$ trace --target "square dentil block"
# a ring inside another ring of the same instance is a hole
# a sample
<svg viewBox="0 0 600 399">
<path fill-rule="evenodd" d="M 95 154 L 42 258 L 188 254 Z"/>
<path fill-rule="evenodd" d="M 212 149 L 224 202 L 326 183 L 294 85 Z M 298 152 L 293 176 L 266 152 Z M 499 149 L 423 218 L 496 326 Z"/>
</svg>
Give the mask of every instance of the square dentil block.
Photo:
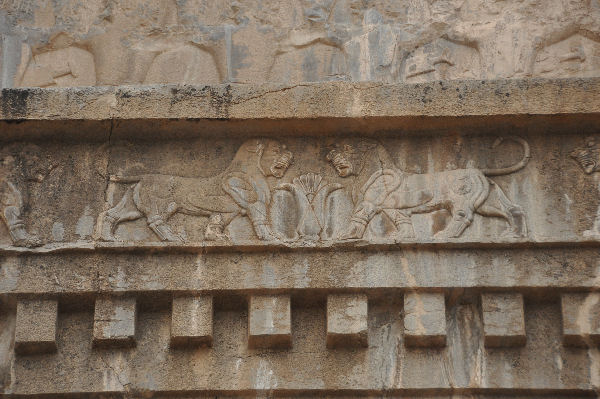
<svg viewBox="0 0 600 399">
<path fill-rule="evenodd" d="M 574 293 L 562 294 L 561 299 L 563 330 L 563 340 L 566 345 L 586 347 L 591 346 L 595 346 L 600 344 L 600 292 L 594 292 L 590 293 Z"/>
<path fill-rule="evenodd" d="M 135 345 L 135 333 L 136 315 L 137 311 L 135 298 L 113 296 L 115 297 L 100 297 L 96 299 L 95 307 L 93 333 L 93 342 L 95 346 L 102 347 L 130 347 Z"/>
<path fill-rule="evenodd" d="M 443 293 L 425 293 L 411 292 L 404 295 L 404 335 L 406 346 L 427 347 L 441 347 L 446 345 L 446 332 L 445 299 Z"/>
<path fill-rule="evenodd" d="M 252 348 L 290 348 L 292 343 L 291 336 L 291 301 L 289 295 L 257 295 L 251 297 L 249 303 L 249 346 Z"/>
<path fill-rule="evenodd" d="M 331 348 L 336 347 L 364 347 L 368 346 L 368 300 L 366 295 L 358 294 L 336 294 L 327 296 L 327 346 Z"/>
<path fill-rule="evenodd" d="M 213 300 L 211 295 L 198 295 L 196 296 L 177 296 L 173 298 L 172 308 L 171 329 L 171 345 L 176 347 L 195 346 L 211 346 L 213 338 Z"/>
<path fill-rule="evenodd" d="M 482 304 L 484 331 L 484 341 L 486 347 L 500 347 L 523 346 L 526 342 L 523 295 L 516 293 L 491 293 L 489 294 L 481 294 Z"/>
<path fill-rule="evenodd" d="M 58 301 L 50 299 L 37 300 L 35 299 L 19 299 L 17 303 L 17 307 L 15 337 L 15 351 L 19 354 L 27 355 L 32 354 L 38 354 L 55 352 L 57 349 L 56 340 L 58 308 Z"/>
</svg>

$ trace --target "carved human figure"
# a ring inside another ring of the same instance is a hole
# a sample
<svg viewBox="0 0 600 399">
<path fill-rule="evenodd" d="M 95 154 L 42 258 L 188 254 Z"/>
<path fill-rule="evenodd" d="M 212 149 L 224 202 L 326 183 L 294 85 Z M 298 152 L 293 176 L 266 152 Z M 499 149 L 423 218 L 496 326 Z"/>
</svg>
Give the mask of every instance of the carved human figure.
<svg viewBox="0 0 600 399">
<path fill-rule="evenodd" d="M 271 66 L 268 73 L 268 80 L 282 82 L 321 81 L 344 80 L 349 79 L 347 64 L 347 55 L 344 50 L 344 43 L 351 38 L 351 26 L 347 23 L 339 23 L 339 19 L 344 20 L 343 12 L 348 8 L 347 1 L 331 2 L 307 1 L 294 0 L 291 5 L 296 11 L 290 14 L 295 16 L 295 21 L 291 21 L 291 27 L 283 39 L 279 43 Z"/>
<path fill-rule="evenodd" d="M 586 174 L 590 175 L 596 172 L 600 171 L 600 149 L 592 138 L 590 138 L 583 147 L 576 148 L 569 154 L 578 164 Z M 600 208 L 599 206 L 592 228 L 583 232 L 584 236 L 589 237 L 600 237 Z"/>
<path fill-rule="evenodd" d="M 114 233 L 119 223 L 145 218 L 151 230 L 163 241 L 183 241 L 182 237 L 174 233 L 167 223 L 170 217 L 177 213 L 209 217 L 209 222 L 205 232 L 205 240 L 227 239 L 225 229 L 236 216 L 248 216 L 259 239 L 264 240 L 274 240 L 278 238 L 269 225 L 267 208 L 271 199 L 271 191 L 267 178 L 271 176 L 281 179 L 292 161 L 293 154 L 276 140 L 254 139 L 246 142 L 240 147 L 230 165 L 220 174 L 205 178 L 193 178 L 156 174 L 148 174 L 137 176 L 111 176 L 110 181 L 120 183 L 131 184 L 118 204 L 99 215 L 94 238 L 109 241 L 116 240 Z"/>
<path fill-rule="evenodd" d="M 96 79 L 94 61 L 93 55 L 86 50 L 73 46 L 42 52 L 35 55 L 30 55 L 30 59 L 23 73 L 23 77 L 17 85 L 23 87 L 49 87 L 56 86 L 60 87 L 73 86 L 90 86 L 95 85 Z M 25 49 L 30 51 L 27 46 Z"/>
<path fill-rule="evenodd" d="M 34 247 L 42 245 L 42 241 L 35 235 L 28 233 L 23 219 L 23 212 L 27 197 L 22 193 L 28 182 L 42 182 L 54 166 L 43 161 L 40 156 L 40 150 L 38 146 L 17 144 L 3 148 L 0 154 L 0 204 L 2 208 L 1 217 L 9 232 L 13 245 L 21 247 Z"/>
<path fill-rule="evenodd" d="M 520 138 L 512 137 L 510 139 L 522 145 L 524 153 L 520 161 L 509 167 L 494 169 L 461 169 L 425 174 L 410 174 L 399 169 L 389 162 L 389 155 L 384 155 L 386 150 L 380 147 L 376 152 L 380 158 L 388 159 L 386 167 L 383 163 L 368 179 L 360 189 L 360 193 L 356 198 L 362 197 L 355 205 L 350 225 L 345 233 L 341 234 L 340 239 L 357 239 L 362 238 L 369 223 L 375 215 L 384 212 L 399 227 L 410 224 L 410 214 L 428 213 L 445 208 L 453 218 L 446 228 L 435 235 L 440 238 L 459 237 L 471 223 L 475 213 L 485 216 L 499 217 L 505 219 L 509 225 L 509 232 L 517 237 L 527 234 L 526 220 L 522 208 L 512 203 L 500 188 L 487 176 L 497 176 L 513 173 L 525 167 L 530 157 L 530 151 L 527 142 Z M 345 156 L 351 150 L 345 147 L 344 152 L 334 148 L 327 156 L 341 177 L 353 174 L 354 166 Z M 505 139 L 499 139 L 494 143 L 494 147 L 500 144 Z"/>
</svg>

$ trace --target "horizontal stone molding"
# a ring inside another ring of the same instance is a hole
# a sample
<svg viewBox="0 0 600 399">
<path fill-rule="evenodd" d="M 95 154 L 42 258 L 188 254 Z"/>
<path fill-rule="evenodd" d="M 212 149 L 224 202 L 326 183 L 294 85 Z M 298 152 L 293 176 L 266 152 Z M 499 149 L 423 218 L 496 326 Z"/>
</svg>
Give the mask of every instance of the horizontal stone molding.
<svg viewBox="0 0 600 399">
<path fill-rule="evenodd" d="M 463 250 L 486 249 L 512 249 L 517 250 L 530 249 L 577 248 L 587 249 L 592 248 L 600 248 L 600 238 L 590 237 L 557 239 L 549 238 L 532 239 L 528 238 L 518 239 L 498 237 L 497 239 L 485 239 L 476 240 L 465 238 L 452 238 L 423 240 L 405 239 L 401 241 L 385 239 L 374 240 L 351 240 L 341 241 L 337 240 L 307 243 L 302 241 L 290 242 L 283 241 L 275 242 L 270 242 L 251 240 L 219 242 L 211 241 L 178 243 L 180 242 L 124 242 L 84 241 L 65 243 L 50 243 L 43 246 L 31 248 L 8 245 L 0 245 L 0 255 L 33 255 L 75 253 L 166 253 L 175 254 L 198 253 L 228 253 L 241 251 L 256 253 L 269 253 L 275 251 L 306 251 L 310 252 L 338 250 L 343 251 L 360 251 L 403 250 L 417 249 L 424 250 L 445 250 L 458 249 Z"/>
<path fill-rule="evenodd" d="M 275 251 L 270 253 L 239 251 L 223 253 L 198 252 L 194 253 L 143 253 L 49 254 L 10 256 L 3 257 L 0 272 L 0 295 L 37 294 L 85 294 L 101 292 L 206 292 L 236 291 L 246 294 L 286 290 L 293 291 L 312 289 L 350 292 L 355 290 L 378 291 L 385 289 L 407 290 L 469 288 L 568 291 L 591 291 L 597 289 L 599 248 L 483 249 L 476 251 L 467 251 L 460 249 L 423 249 L 407 248 L 402 250 L 360 251 L 330 251 Z"/>
<path fill-rule="evenodd" d="M 72 120 L 145 119 L 280 119 L 399 117 L 487 115 L 539 115 L 600 112 L 600 78 L 568 78 L 564 79 L 540 79 L 478 80 L 405 84 L 330 82 L 323 83 L 239 85 L 234 84 L 207 86 L 169 85 L 126 87 L 44 88 L 4 89 L 0 98 L 0 120 Z"/>
</svg>

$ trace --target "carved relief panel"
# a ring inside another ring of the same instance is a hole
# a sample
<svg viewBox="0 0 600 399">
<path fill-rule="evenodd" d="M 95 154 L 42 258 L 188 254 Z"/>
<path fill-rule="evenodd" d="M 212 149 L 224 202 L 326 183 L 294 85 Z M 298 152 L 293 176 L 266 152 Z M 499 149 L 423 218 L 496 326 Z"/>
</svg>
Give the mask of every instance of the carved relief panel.
<svg viewBox="0 0 600 399">
<path fill-rule="evenodd" d="M 565 137 L 546 138 L 518 136 L 497 137 L 449 136 L 374 140 L 358 136 L 339 138 L 250 138 L 238 141 L 201 138 L 150 143 L 119 141 L 110 144 L 90 143 L 65 148 L 55 144 L 36 145 L 10 144 L 4 145 L 2 195 L 5 244 L 24 247 L 90 244 L 129 245 L 166 242 L 175 245 L 235 245 L 239 244 L 330 245 L 360 241 L 372 243 L 545 241 L 596 239 L 598 230 L 596 183 L 586 182 L 595 176 L 598 149 L 592 140 L 578 149 L 563 153 Z M 563 171 L 571 169 L 575 178 L 567 179 Z M 64 198 L 79 198 L 76 203 L 64 202 Z"/>
<path fill-rule="evenodd" d="M 34 86 L 38 87 L 168 83 L 211 84 L 227 82 L 253 83 L 272 82 L 291 84 L 337 80 L 399 82 L 421 82 L 435 80 L 598 76 L 600 69 L 598 58 L 598 8 L 593 1 L 546 1 L 544 8 L 534 1 L 515 1 L 493 2 L 478 0 L 410 1 L 320 1 L 316 0 L 224 1 L 216 3 L 208 1 L 142 0 L 89 1 L 76 7 L 65 1 L 45 2 L 27 1 L 3 2 L 3 10 L 9 15 L 1 39 L 5 43 L 1 63 L 3 87 Z"/>
</svg>

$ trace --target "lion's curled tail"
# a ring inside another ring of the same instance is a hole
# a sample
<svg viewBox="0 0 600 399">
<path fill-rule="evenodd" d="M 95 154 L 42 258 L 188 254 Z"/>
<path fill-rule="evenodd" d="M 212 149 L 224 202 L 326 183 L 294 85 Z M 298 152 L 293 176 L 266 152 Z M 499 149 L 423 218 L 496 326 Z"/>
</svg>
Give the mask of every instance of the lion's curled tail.
<svg viewBox="0 0 600 399">
<path fill-rule="evenodd" d="M 513 136 L 507 137 L 500 137 L 493 143 L 492 148 L 496 148 L 503 142 L 507 140 L 513 141 L 521 145 L 523 149 L 523 156 L 520 161 L 511 166 L 500 168 L 482 169 L 482 172 L 487 176 L 498 176 L 510 174 L 518 171 L 524 168 L 528 163 L 531 157 L 529 144 L 523 139 L 519 137 Z"/>
</svg>

